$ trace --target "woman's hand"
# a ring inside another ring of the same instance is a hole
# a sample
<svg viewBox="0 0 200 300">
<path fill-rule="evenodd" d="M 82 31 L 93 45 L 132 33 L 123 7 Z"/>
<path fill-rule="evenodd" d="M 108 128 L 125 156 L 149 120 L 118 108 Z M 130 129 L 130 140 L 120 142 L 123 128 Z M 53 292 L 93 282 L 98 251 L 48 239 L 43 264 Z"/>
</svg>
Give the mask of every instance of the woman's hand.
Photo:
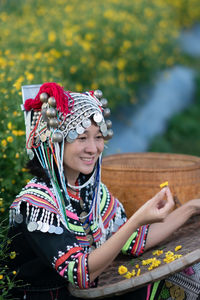
<svg viewBox="0 0 200 300">
<path fill-rule="evenodd" d="M 146 202 L 143 206 L 138 209 L 134 215 L 138 220 L 139 225 L 150 224 L 157 222 L 163 222 L 168 214 L 171 212 L 174 206 L 174 201 L 171 193 L 169 187 L 165 187 L 160 191 L 152 198 Z"/>
</svg>

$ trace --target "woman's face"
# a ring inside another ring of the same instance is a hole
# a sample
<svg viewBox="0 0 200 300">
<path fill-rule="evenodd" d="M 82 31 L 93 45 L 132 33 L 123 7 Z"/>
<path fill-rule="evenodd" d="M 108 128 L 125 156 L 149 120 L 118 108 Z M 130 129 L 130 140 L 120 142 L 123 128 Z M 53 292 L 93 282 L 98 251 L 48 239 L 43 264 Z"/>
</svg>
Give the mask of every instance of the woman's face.
<svg viewBox="0 0 200 300">
<path fill-rule="evenodd" d="M 99 127 L 93 124 L 88 128 L 87 128 L 83 134 L 79 135 L 77 139 L 72 143 L 65 142 L 64 155 L 64 171 L 66 176 L 69 183 L 74 185 L 76 180 L 80 172 L 86 175 L 92 172 L 99 156 L 104 148 L 104 140 L 102 135 L 99 129 Z"/>
</svg>

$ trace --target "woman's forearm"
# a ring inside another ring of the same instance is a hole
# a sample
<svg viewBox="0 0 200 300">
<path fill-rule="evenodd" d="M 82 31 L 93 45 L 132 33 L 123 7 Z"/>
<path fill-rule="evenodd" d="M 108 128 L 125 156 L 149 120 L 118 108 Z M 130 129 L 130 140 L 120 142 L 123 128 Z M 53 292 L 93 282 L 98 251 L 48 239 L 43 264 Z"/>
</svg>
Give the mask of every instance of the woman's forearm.
<svg viewBox="0 0 200 300">
<path fill-rule="evenodd" d="M 89 267 L 90 279 L 92 281 L 101 274 L 104 269 L 115 259 L 128 239 L 132 234 L 140 225 L 137 220 L 137 216 L 133 215 L 122 227 L 103 244 L 98 248 L 89 254 L 88 263 Z"/>
<path fill-rule="evenodd" d="M 166 218 L 164 222 L 151 224 L 149 230 L 146 242 L 146 245 L 145 250 L 147 250 L 163 241 L 168 237 L 176 230 L 184 224 L 194 213 L 194 208 L 190 205 L 186 203 L 186 204 L 176 209 L 169 214 Z"/>
</svg>

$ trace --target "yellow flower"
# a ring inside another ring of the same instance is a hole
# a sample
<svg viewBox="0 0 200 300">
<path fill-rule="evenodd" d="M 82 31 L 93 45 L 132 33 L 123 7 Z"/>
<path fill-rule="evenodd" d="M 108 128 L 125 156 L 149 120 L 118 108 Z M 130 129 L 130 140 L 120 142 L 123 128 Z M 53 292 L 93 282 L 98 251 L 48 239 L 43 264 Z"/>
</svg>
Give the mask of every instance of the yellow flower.
<svg viewBox="0 0 200 300">
<path fill-rule="evenodd" d="M 134 276 L 136 275 L 136 272 L 134 268 L 131 273 L 133 277 Z"/>
<path fill-rule="evenodd" d="M 128 272 L 127 274 L 122 277 L 124 277 L 128 279 L 132 277 L 132 273 Z"/>
<path fill-rule="evenodd" d="M 183 246 L 179 245 L 175 247 L 175 251 L 177 251 L 181 249 L 182 247 Z"/>
<path fill-rule="evenodd" d="M 128 271 L 127 267 L 126 267 L 122 265 L 118 268 L 118 272 L 121 276 L 122 275 L 128 272 Z"/>
<path fill-rule="evenodd" d="M 15 136 L 20 136 L 25 135 L 25 131 L 21 130 L 12 130 L 12 134 Z"/>
<path fill-rule="evenodd" d="M 139 268 L 139 264 L 137 264 L 134 266 L 138 269 Z"/>
<path fill-rule="evenodd" d="M 166 181 L 160 184 L 160 188 L 162 188 L 166 186 L 168 186 L 168 181 Z"/>
<path fill-rule="evenodd" d="M 10 131 L 12 128 L 12 123 L 10 122 L 8 122 L 7 126 Z"/>
<path fill-rule="evenodd" d="M 70 73 L 74 74 L 75 72 L 76 74 L 77 68 L 76 66 L 75 66 L 71 66 L 70 69 Z"/>
<path fill-rule="evenodd" d="M 0 280 L 2 280 L 4 276 L 1 274 L 0 275 Z"/>
<path fill-rule="evenodd" d="M 14 276 L 15 275 L 16 275 L 17 272 L 15 270 L 12 272 Z"/>
<path fill-rule="evenodd" d="M 126 64 L 126 60 L 122 58 L 120 58 L 119 60 L 118 58 L 117 67 L 120 71 L 124 70 Z"/>
<path fill-rule="evenodd" d="M 1 144 L 4 148 L 5 147 L 7 146 L 7 142 L 4 138 L 1 142 Z"/>
<path fill-rule="evenodd" d="M 19 153 L 16 153 L 15 158 L 19 158 Z"/>
<path fill-rule="evenodd" d="M 34 74 L 28 72 L 24 73 L 26 74 L 26 77 L 28 81 L 32 81 L 34 78 Z"/>
<path fill-rule="evenodd" d="M 14 251 L 13 250 L 10 254 L 10 259 L 15 259 L 16 255 L 16 252 Z"/>
<path fill-rule="evenodd" d="M 12 143 L 14 139 L 13 138 L 12 136 L 8 136 L 7 139 L 8 142 L 11 143 Z"/>
<path fill-rule="evenodd" d="M 56 37 L 56 33 L 54 31 L 50 31 L 48 35 L 48 38 L 49 42 L 53 43 L 54 41 L 55 43 Z"/>
<path fill-rule="evenodd" d="M 135 276 L 139 276 L 141 272 L 141 271 L 140 267 L 137 272 L 137 275 Z"/>
<path fill-rule="evenodd" d="M 154 250 L 152 254 L 155 255 L 159 256 L 163 254 L 163 250 L 155 250 L 155 252 Z"/>
</svg>

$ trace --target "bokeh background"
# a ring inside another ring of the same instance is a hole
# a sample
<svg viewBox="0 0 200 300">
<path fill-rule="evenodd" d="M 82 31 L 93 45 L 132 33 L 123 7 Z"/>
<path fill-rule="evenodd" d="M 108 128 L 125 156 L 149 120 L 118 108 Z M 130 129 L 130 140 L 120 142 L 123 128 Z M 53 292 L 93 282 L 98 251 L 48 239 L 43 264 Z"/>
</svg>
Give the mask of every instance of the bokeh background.
<svg viewBox="0 0 200 300">
<path fill-rule="evenodd" d="M 21 86 L 53 81 L 61 84 L 66 90 L 77 91 L 100 89 L 109 100 L 109 106 L 112 110 L 113 115 L 123 107 L 131 104 L 133 111 L 142 101 L 139 96 L 142 87 L 153 84 L 156 76 L 162 70 L 181 64 L 195 69 L 195 97 L 187 109 L 170 120 L 166 133 L 156 138 L 149 146 L 148 151 L 171 152 L 200 155 L 200 128 L 199 124 L 200 106 L 200 59 L 184 54 L 179 47 L 178 39 L 182 30 L 190 30 L 200 22 L 200 5 L 199 0 L 122 0 L 81 0 L 47 0 L 0 0 L 0 7 L 0 173 L 0 221 L 4 223 L 8 213 L 8 207 L 15 196 L 30 178 L 26 169 L 25 132 L 23 114 L 20 108 L 21 100 Z M 6 254 L 7 244 L 5 240 L 5 226 L 0 227 L 0 239 L 4 240 L 0 245 L 0 289 L 4 298 L 8 298 L 9 289 L 15 282 L 15 270 L 9 275 L 3 262 L 5 257 L 14 258 L 15 255 Z"/>
</svg>

